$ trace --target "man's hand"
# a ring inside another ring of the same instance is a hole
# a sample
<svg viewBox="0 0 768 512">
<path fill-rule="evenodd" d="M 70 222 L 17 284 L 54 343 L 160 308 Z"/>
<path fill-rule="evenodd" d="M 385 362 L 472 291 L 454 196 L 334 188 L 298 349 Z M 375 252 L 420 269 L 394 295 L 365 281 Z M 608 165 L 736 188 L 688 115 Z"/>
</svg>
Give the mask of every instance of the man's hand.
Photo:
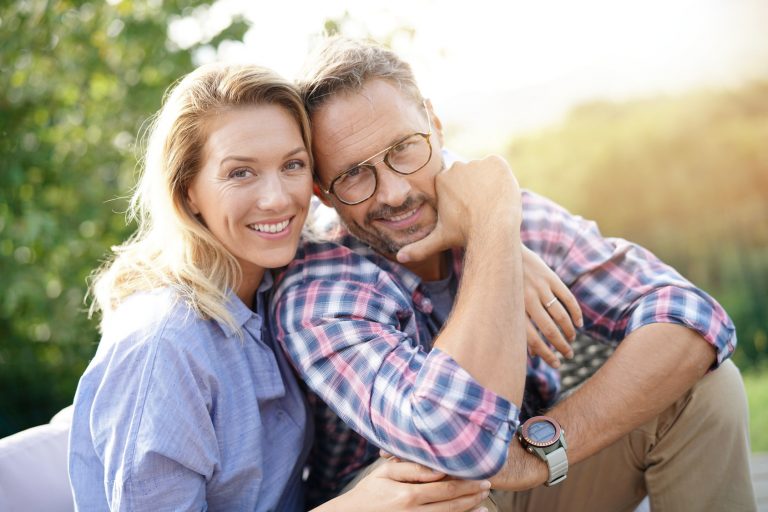
<svg viewBox="0 0 768 512">
<path fill-rule="evenodd" d="M 490 229 L 498 229 L 503 222 L 517 223 L 518 227 L 521 219 L 521 202 L 519 186 L 515 177 L 506 162 L 498 156 L 490 156 L 481 160 L 471 161 L 466 163 L 458 162 L 438 175 L 435 182 L 438 206 L 438 219 L 434 230 L 425 238 L 402 248 L 398 253 L 397 258 L 402 263 L 422 260 L 432 255 L 452 247 L 466 247 L 470 237 L 478 236 Z"/>
<path fill-rule="evenodd" d="M 548 364 L 555 368 L 561 366 L 557 356 L 544 340 L 548 341 L 557 351 L 567 358 L 572 358 L 573 352 L 568 342 L 573 342 L 577 329 L 583 326 L 581 310 L 575 297 L 555 273 L 532 251 L 523 246 L 522 254 L 524 275 L 524 293 L 525 307 L 528 318 L 527 330 L 528 350 L 531 355 L 538 355 Z"/>
</svg>

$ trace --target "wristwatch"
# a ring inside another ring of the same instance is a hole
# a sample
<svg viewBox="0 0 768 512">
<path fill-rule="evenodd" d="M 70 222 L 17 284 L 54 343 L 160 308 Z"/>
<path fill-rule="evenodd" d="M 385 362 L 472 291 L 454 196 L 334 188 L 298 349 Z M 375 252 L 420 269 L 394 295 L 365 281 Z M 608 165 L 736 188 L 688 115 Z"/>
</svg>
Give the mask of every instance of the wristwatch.
<svg viewBox="0 0 768 512">
<path fill-rule="evenodd" d="M 550 486 L 557 484 L 566 479 L 568 470 L 567 447 L 564 430 L 555 419 L 547 416 L 537 416 L 529 419 L 518 428 L 518 437 L 523 448 L 539 457 L 548 465 L 549 477 L 545 485 Z"/>
</svg>

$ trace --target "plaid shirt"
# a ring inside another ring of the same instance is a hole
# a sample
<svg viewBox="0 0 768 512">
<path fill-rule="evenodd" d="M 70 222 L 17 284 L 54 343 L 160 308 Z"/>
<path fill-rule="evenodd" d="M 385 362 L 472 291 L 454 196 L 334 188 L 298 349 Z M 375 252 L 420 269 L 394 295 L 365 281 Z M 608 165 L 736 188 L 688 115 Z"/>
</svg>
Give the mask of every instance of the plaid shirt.
<svg viewBox="0 0 768 512">
<path fill-rule="evenodd" d="M 358 469 L 376 457 L 377 449 L 350 431 L 344 422 L 372 443 L 396 455 L 466 478 L 488 477 L 501 468 L 519 418 L 519 408 L 482 387 L 444 352 L 429 347 L 441 327 L 432 314 L 432 305 L 418 277 L 400 265 L 386 259 L 348 235 L 341 234 L 334 243 L 305 242 L 279 281 L 274 301 L 277 336 L 310 389 L 340 417 L 341 421 L 314 396 L 316 443 L 309 485 L 312 491 L 332 493 L 345 485 Z M 731 354 L 737 341 L 731 320 L 716 302 L 646 250 L 625 240 L 602 237 L 595 223 L 573 215 L 543 197 L 523 191 L 522 241 L 550 266 L 577 297 L 583 311 L 586 335 L 615 344 L 643 325 L 661 322 L 682 324 L 701 334 L 717 351 L 717 366 Z M 529 358 L 525 402 L 537 403 L 530 410 L 551 404 L 559 392 L 559 374 L 538 358 Z M 461 250 L 452 251 L 455 275 L 460 275 L 463 262 Z"/>
</svg>

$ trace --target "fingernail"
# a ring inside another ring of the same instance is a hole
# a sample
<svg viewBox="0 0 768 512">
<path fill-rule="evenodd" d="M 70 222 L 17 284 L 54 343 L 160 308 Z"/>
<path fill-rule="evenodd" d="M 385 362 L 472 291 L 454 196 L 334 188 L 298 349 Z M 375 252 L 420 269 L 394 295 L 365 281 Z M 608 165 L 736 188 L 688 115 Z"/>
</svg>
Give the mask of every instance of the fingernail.
<svg viewBox="0 0 768 512">
<path fill-rule="evenodd" d="M 573 359 L 574 355 L 573 351 L 569 351 L 566 355 L 566 358 L 569 359 Z"/>
<path fill-rule="evenodd" d="M 558 368 L 561 366 L 561 363 L 559 359 L 557 359 L 553 361 L 551 365 L 552 367 L 557 369 Z"/>
<path fill-rule="evenodd" d="M 481 488 L 484 489 L 490 489 L 491 487 L 491 482 L 487 480 L 485 480 L 481 482 Z"/>
</svg>

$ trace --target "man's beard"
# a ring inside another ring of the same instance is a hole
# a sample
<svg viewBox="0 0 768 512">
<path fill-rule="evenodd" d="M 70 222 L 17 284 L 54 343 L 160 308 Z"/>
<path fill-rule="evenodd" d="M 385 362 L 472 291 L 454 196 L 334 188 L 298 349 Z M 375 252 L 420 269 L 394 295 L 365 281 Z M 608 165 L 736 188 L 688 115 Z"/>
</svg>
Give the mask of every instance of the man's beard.
<svg viewBox="0 0 768 512">
<path fill-rule="evenodd" d="M 410 238 L 425 228 L 423 223 L 416 224 L 398 232 L 401 240 L 396 240 L 375 226 L 374 219 L 387 218 L 401 214 L 413 209 L 418 206 L 427 206 L 433 208 L 436 212 L 436 201 L 422 194 L 416 197 L 410 195 L 404 203 L 396 208 L 386 205 L 382 205 L 366 214 L 365 227 L 356 222 L 348 223 L 341 219 L 349 233 L 367 244 L 376 251 L 392 259 L 402 247 L 421 239 L 434 229 L 434 225 L 430 226 L 428 231 L 418 238 Z"/>
</svg>

